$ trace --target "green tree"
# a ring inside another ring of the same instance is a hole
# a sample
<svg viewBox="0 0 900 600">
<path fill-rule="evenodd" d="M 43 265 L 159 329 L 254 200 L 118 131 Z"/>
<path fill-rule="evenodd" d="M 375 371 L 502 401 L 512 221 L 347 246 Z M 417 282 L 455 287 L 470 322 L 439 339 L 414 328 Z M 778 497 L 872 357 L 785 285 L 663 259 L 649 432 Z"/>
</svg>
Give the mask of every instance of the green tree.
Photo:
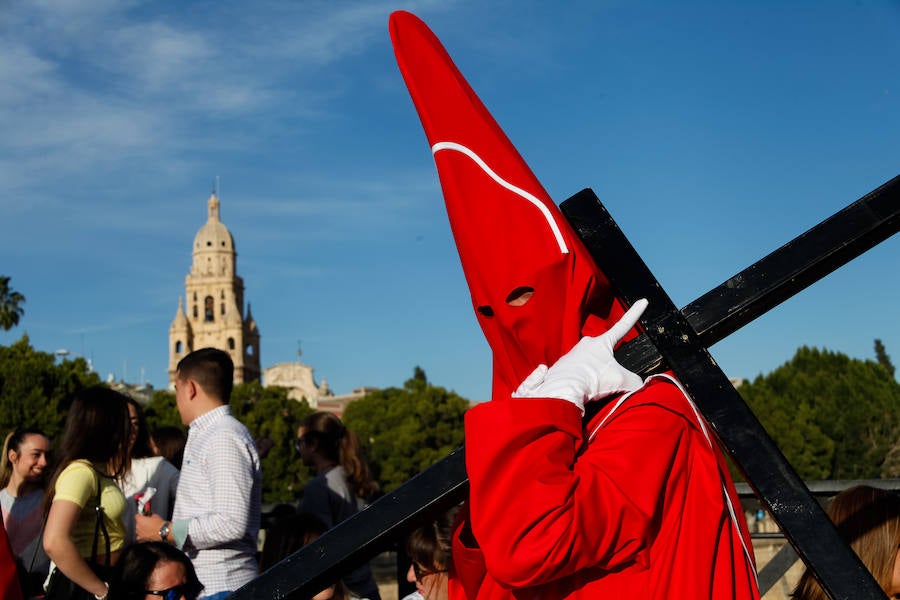
<svg viewBox="0 0 900 600">
<path fill-rule="evenodd" d="M 177 409 L 174 394 L 167 390 L 155 390 L 149 403 L 143 407 L 144 413 L 147 420 L 148 426 L 151 431 L 158 427 L 167 426 L 184 427 L 181 420 L 180 414 Z"/>
<path fill-rule="evenodd" d="M 342 418 L 347 427 L 357 433 L 364 446 L 376 477 L 384 490 L 389 491 L 445 456 L 462 443 L 464 436 L 463 416 L 470 403 L 455 393 L 429 383 L 422 368 L 416 367 L 412 378 L 405 382 L 403 388 L 390 388 L 373 392 L 347 406 Z"/>
<path fill-rule="evenodd" d="M 882 366 L 873 361 L 852 359 L 841 353 L 802 347 L 788 363 L 740 388 L 741 394 L 801 477 L 808 479 L 845 479 L 878 477 L 883 471 L 888 454 L 900 432 L 900 385 L 892 378 L 885 378 Z"/>
<path fill-rule="evenodd" d="M 73 360 L 65 360 L 58 364 L 53 354 L 34 350 L 27 335 L 10 346 L 0 346 L 0 431 L 9 431 L 23 425 L 40 427 L 53 439 L 61 433 L 73 394 L 82 389 L 100 383 L 98 375 L 90 371 L 86 361 L 80 357 Z"/>
<path fill-rule="evenodd" d="M 0 276 L 0 328 L 7 331 L 18 324 L 20 319 L 24 313 L 24 309 L 21 305 L 25 304 L 25 297 L 20 293 L 13 290 L 9 287 L 10 277 L 6 276 Z"/>
<path fill-rule="evenodd" d="M 895 372 L 895 368 L 881 340 L 876 338 L 874 341 L 874 348 L 877 362 L 883 366 L 887 370 L 891 377 L 894 377 Z"/>
</svg>

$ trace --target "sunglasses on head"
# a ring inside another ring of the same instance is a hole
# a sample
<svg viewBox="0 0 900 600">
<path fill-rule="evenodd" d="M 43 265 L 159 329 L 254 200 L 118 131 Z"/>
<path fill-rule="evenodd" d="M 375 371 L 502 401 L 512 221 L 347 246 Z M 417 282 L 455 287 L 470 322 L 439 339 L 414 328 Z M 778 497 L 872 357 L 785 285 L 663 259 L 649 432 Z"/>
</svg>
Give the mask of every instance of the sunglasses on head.
<svg viewBox="0 0 900 600">
<path fill-rule="evenodd" d="M 179 600 L 183 597 L 188 598 L 188 600 L 193 600 L 196 595 L 191 594 L 188 585 L 179 585 L 163 590 L 145 590 L 145 594 L 162 597 L 165 600 Z"/>
</svg>

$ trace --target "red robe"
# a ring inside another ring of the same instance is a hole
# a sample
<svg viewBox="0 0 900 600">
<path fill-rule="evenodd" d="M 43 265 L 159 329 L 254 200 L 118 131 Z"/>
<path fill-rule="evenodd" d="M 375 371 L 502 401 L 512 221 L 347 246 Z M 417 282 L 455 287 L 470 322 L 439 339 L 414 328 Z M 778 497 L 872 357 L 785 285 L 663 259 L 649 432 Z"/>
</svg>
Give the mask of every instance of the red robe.
<svg viewBox="0 0 900 600">
<path fill-rule="evenodd" d="M 568 402 L 555 399 L 522 399 L 485 403 L 470 410 L 466 416 L 467 468 L 470 481 L 470 523 L 478 548 L 458 529 L 453 541 L 454 574 L 450 599 L 480 600 L 505 598 L 592 599 L 645 598 L 739 600 L 759 598 L 748 532 L 724 459 L 688 399 L 672 381 L 654 376 L 643 389 L 625 398 L 621 405 L 611 402 L 583 429 L 580 411 Z"/>
</svg>

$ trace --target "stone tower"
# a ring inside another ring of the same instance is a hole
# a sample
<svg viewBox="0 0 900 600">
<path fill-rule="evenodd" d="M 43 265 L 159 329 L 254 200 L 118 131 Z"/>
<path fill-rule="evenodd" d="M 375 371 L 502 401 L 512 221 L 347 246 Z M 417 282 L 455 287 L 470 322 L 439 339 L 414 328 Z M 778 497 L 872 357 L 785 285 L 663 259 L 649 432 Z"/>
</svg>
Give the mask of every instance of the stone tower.
<svg viewBox="0 0 900 600">
<path fill-rule="evenodd" d="M 169 386 L 174 386 L 177 362 L 191 351 L 206 347 L 215 347 L 229 352 L 234 363 L 234 383 L 240 383 L 260 380 L 260 335 L 248 303 L 246 317 L 243 312 L 244 300 L 243 280 L 236 273 L 236 252 L 232 236 L 219 217 L 220 203 L 214 192 L 208 200 L 208 219 L 195 236 L 192 253 L 193 259 L 190 273 L 185 277 L 186 297 L 179 299 L 178 309 L 169 331 Z"/>
</svg>

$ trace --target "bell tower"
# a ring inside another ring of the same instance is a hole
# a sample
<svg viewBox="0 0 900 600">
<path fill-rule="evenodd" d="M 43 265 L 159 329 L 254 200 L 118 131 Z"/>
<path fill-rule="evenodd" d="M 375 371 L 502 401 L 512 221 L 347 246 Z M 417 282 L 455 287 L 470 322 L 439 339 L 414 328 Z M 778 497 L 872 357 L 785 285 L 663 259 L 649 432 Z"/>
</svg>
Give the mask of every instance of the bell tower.
<svg viewBox="0 0 900 600">
<path fill-rule="evenodd" d="M 179 299 L 177 312 L 169 330 L 169 386 L 174 386 L 177 362 L 196 348 L 213 347 L 229 352 L 234 363 L 234 383 L 240 383 L 260 380 L 260 334 L 248 305 L 244 314 L 244 287 L 242 278 L 236 274 L 236 251 L 232 235 L 220 219 L 220 201 L 213 192 L 208 201 L 208 219 L 194 237 L 191 269 L 185 279 L 185 297 Z"/>
</svg>

